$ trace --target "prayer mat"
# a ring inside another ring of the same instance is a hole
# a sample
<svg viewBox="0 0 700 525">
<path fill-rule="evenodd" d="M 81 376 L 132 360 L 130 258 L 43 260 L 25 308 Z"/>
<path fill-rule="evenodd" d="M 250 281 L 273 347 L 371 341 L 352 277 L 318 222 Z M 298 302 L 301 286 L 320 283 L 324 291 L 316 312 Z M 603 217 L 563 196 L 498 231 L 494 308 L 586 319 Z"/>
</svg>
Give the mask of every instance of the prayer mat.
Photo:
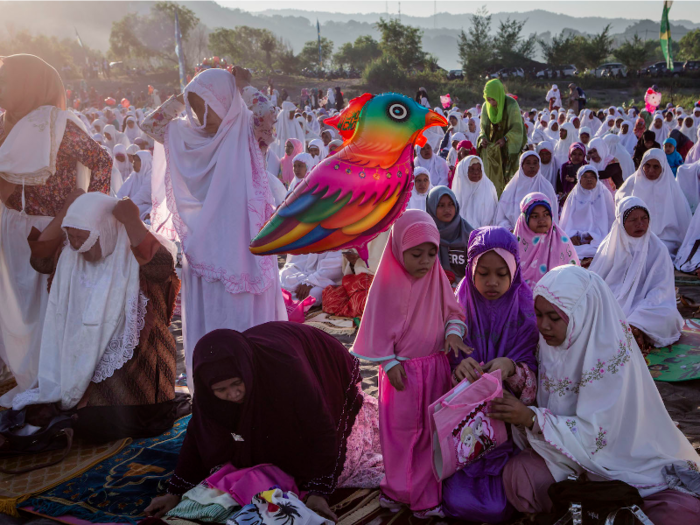
<svg viewBox="0 0 700 525">
<path fill-rule="evenodd" d="M 675 382 L 692 380 L 700 378 L 700 319 L 685 319 L 680 340 L 676 343 L 667 347 L 653 349 L 646 359 L 652 377 L 657 381 Z"/>
<path fill-rule="evenodd" d="M 172 429 L 155 438 L 135 440 L 117 454 L 77 476 L 37 495 L 24 503 L 21 507 L 31 507 L 33 512 L 44 516 L 59 517 L 65 521 L 69 515 L 93 523 L 115 523 L 134 524 L 145 518 L 143 512 L 153 497 L 166 493 L 167 484 L 174 471 L 190 417 L 178 419 Z"/>
<path fill-rule="evenodd" d="M 340 317 L 328 314 L 322 311 L 315 311 L 317 312 L 312 312 L 307 316 L 304 324 L 317 328 L 331 335 L 351 335 L 355 333 L 356 327 L 353 318 L 345 317 Z"/>
<path fill-rule="evenodd" d="M 94 445 L 78 439 L 74 441 L 71 451 L 63 461 L 55 465 L 23 474 L 15 475 L 0 473 L 0 512 L 14 516 L 18 516 L 16 507 L 33 495 L 49 489 L 81 474 L 95 465 L 119 452 L 130 442 L 128 438 L 100 445 Z M 4 469 L 19 470 L 46 463 L 59 458 L 63 453 L 62 449 L 33 455 L 26 455 L 0 459 L 0 467 Z"/>
</svg>

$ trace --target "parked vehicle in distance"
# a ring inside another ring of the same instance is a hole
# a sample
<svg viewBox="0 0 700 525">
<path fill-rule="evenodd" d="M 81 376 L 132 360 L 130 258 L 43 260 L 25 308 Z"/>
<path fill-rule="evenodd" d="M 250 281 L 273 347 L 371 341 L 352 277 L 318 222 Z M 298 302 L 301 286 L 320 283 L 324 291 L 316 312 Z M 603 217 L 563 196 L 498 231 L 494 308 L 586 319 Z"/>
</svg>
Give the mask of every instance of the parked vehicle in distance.
<svg viewBox="0 0 700 525">
<path fill-rule="evenodd" d="M 567 78 L 575 76 L 579 73 L 577 69 L 572 63 L 567 65 L 557 66 L 550 67 L 536 73 L 536 78 Z"/>
<path fill-rule="evenodd" d="M 596 78 L 608 77 L 613 78 L 623 78 L 627 77 L 627 68 L 624 64 L 620 63 L 605 63 L 598 66 L 593 72 L 593 73 Z"/>
<path fill-rule="evenodd" d="M 504 68 L 496 72 L 486 76 L 487 80 L 489 78 L 493 79 L 498 78 L 506 79 L 507 78 L 513 78 L 517 77 L 524 78 L 524 72 L 522 68 L 518 67 L 512 68 Z"/>
<path fill-rule="evenodd" d="M 684 63 L 683 68 L 684 74 L 690 76 L 700 76 L 700 60 L 689 60 Z"/>
<path fill-rule="evenodd" d="M 448 80 L 452 80 L 459 79 L 461 80 L 465 78 L 464 77 L 463 70 L 459 69 L 460 70 L 450 70 L 447 75 Z"/>
<path fill-rule="evenodd" d="M 669 76 L 677 77 L 684 73 L 684 63 L 679 61 L 673 62 L 674 66 L 672 71 L 669 70 L 665 61 L 660 61 L 648 67 L 643 71 L 646 75 L 654 77 L 671 77 Z"/>
</svg>

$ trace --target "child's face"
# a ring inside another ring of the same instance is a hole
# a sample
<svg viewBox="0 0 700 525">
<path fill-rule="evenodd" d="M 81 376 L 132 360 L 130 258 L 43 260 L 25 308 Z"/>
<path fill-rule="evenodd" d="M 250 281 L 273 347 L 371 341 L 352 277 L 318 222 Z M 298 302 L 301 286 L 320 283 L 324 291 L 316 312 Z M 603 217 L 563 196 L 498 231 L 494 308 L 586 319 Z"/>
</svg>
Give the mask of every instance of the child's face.
<svg viewBox="0 0 700 525">
<path fill-rule="evenodd" d="M 590 135 L 586 133 L 584 133 L 579 136 L 580 140 L 584 145 L 588 143 L 590 139 Z"/>
<path fill-rule="evenodd" d="M 468 124 L 469 130 L 472 133 L 476 131 L 476 125 L 475 120 L 471 119 Z"/>
<path fill-rule="evenodd" d="M 590 171 L 586 171 L 581 177 L 579 183 L 583 189 L 590 190 L 594 189 L 597 184 L 597 178 L 594 173 Z"/>
<path fill-rule="evenodd" d="M 428 175 L 423 173 L 418 175 L 415 179 L 415 185 L 417 193 L 421 194 L 425 194 L 429 189 L 430 181 Z"/>
<path fill-rule="evenodd" d="M 668 143 L 666 144 L 664 144 L 664 150 L 667 155 L 671 154 L 675 151 L 675 147 L 672 144 Z"/>
<path fill-rule="evenodd" d="M 551 162 L 552 154 L 551 152 L 545 149 L 542 149 L 539 153 L 540 158 L 542 164 L 547 165 Z"/>
<path fill-rule="evenodd" d="M 305 163 L 301 161 L 294 161 L 293 167 L 293 171 L 294 173 L 297 178 L 301 179 L 306 175 L 307 171 L 307 167 Z"/>
<path fill-rule="evenodd" d="M 403 261 L 404 267 L 409 274 L 416 279 L 424 277 L 431 269 L 435 263 L 437 255 L 438 248 L 434 243 L 426 242 L 411 248 L 403 252 Z"/>
<path fill-rule="evenodd" d="M 528 228 L 535 233 L 542 234 L 546 234 L 550 231 L 552 224 L 552 219 L 551 214 L 545 206 L 539 205 L 532 210 L 528 220 Z"/>
<path fill-rule="evenodd" d="M 547 344 L 553 347 L 561 346 L 565 342 L 567 327 L 567 323 L 554 308 L 551 303 L 541 296 L 536 296 L 534 304 L 538 329 Z"/>
<path fill-rule="evenodd" d="M 443 195 L 440 200 L 437 206 L 436 215 L 437 219 L 443 222 L 448 223 L 452 221 L 456 214 L 456 210 L 455 203 L 449 195 Z"/>
<path fill-rule="evenodd" d="M 577 148 L 571 152 L 570 157 L 572 163 L 575 164 L 580 164 L 583 162 L 584 158 L 584 154 L 582 150 Z"/>
<path fill-rule="evenodd" d="M 456 127 L 458 125 L 458 121 L 457 117 L 453 116 L 452 115 L 449 119 L 450 123 L 452 127 Z"/>
<path fill-rule="evenodd" d="M 287 156 L 291 156 L 293 154 L 294 150 L 294 146 L 292 142 L 291 141 L 287 141 L 287 142 L 285 145 L 285 152 Z"/>
<path fill-rule="evenodd" d="M 509 269 L 504 259 L 494 251 L 489 251 L 479 258 L 474 276 L 474 284 L 477 290 L 483 297 L 490 301 L 494 301 L 498 299 L 506 293 L 510 286 L 511 278 Z"/>
<path fill-rule="evenodd" d="M 646 141 L 644 141 L 645 148 L 648 149 L 652 149 L 654 144 L 654 142 Z"/>
<path fill-rule="evenodd" d="M 310 146 L 308 149 L 309 154 L 314 158 L 320 155 L 320 152 L 318 147 L 314 146 Z"/>
<path fill-rule="evenodd" d="M 694 122 L 692 118 L 688 117 L 689 118 L 686 118 L 684 122 L 686 127 L 690 128 L 691 127 L 693 126 L 693 122 Z"/>
</svg>

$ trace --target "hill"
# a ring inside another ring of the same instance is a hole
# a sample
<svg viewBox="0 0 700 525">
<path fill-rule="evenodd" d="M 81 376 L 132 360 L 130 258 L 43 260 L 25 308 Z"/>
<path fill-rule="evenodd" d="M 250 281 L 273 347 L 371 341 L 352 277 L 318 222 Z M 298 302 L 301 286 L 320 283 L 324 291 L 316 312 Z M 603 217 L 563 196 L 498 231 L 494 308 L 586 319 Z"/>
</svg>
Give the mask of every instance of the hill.
<svg viewBox="0 0 700 525">
<path fill-rule="evenodd" d="M 62 1 L 50 2 L 4 2 L 0 3 L 0 38 L 21 30 L 63 38 L 74 38 L 76 29 L 86 46 L 107 52 L 112 23 L 130 13 L 147 13 L 154 2 L 89 1 L 81 2 Z M 368 34 L 378 38 L 374 24 L 384 13 L 346 14 L 288 9 L 263 11 L 255 14 L 225 7 L 213 1 L 185 1 L 181 3 L 194 11 L 204 25 L 211 29 L 218 27 L 232 28 L 242 25 L 268 29 L 288 42 L 297 53 L 305 42 L 316 39 L 316 18 L 321 22 L 321 33 L 333 41 L 336 50 L 344 43 L 353 41 L 359 36 Z M 609 23 L 618 43 L 637 33 L 641 38 L 658 39 L 659 23 L 654 21 L 617 18 L 593 17 L 578 18 L 541 10 L 535 10 L 524 13 L 493 13 L 492 29 L 497 29 L 499 21 L 508 18 L 526 22 L 523 30 L 526 35 L 536 33 L 546 40 L 563 29 L 589 34 L 597 33 Z M 402 22 L 424 29 L 423 49 L 439 57 L 439 64 L 446 69 L 459 68 L 457 41 L 460 30 L 470 28 L 469 14 L 438 13 L 436 17 L 422 17 L 402 16 Z M 677 41 L 687 32 L 700 26 L 689 21 L 677 21 L 672 24 L 672 37 Z M 691 3 L 700 6 L 700 2 Z"/>
</svg>

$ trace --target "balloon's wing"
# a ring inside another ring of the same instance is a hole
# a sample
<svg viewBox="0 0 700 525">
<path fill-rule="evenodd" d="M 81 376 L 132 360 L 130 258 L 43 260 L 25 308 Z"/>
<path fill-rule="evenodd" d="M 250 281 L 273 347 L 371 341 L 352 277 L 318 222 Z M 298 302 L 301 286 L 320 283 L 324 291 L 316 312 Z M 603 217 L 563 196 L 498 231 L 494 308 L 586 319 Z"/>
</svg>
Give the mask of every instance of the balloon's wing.
<svg viewBox="0 0 700 525">
<path fill-rule="evenodd" d="M 326 251 L 363 246 L 382 231 L 387 230 L 406 207 L 412 187 L 412 145 L 408 145 L 398 163 L 389 170 L 378 168 L 368 169 L 331 157 L 323 161 L 298 185 L 251 243 L 250 249 L 255 255 L 320 253 Z"/>
</svg>

